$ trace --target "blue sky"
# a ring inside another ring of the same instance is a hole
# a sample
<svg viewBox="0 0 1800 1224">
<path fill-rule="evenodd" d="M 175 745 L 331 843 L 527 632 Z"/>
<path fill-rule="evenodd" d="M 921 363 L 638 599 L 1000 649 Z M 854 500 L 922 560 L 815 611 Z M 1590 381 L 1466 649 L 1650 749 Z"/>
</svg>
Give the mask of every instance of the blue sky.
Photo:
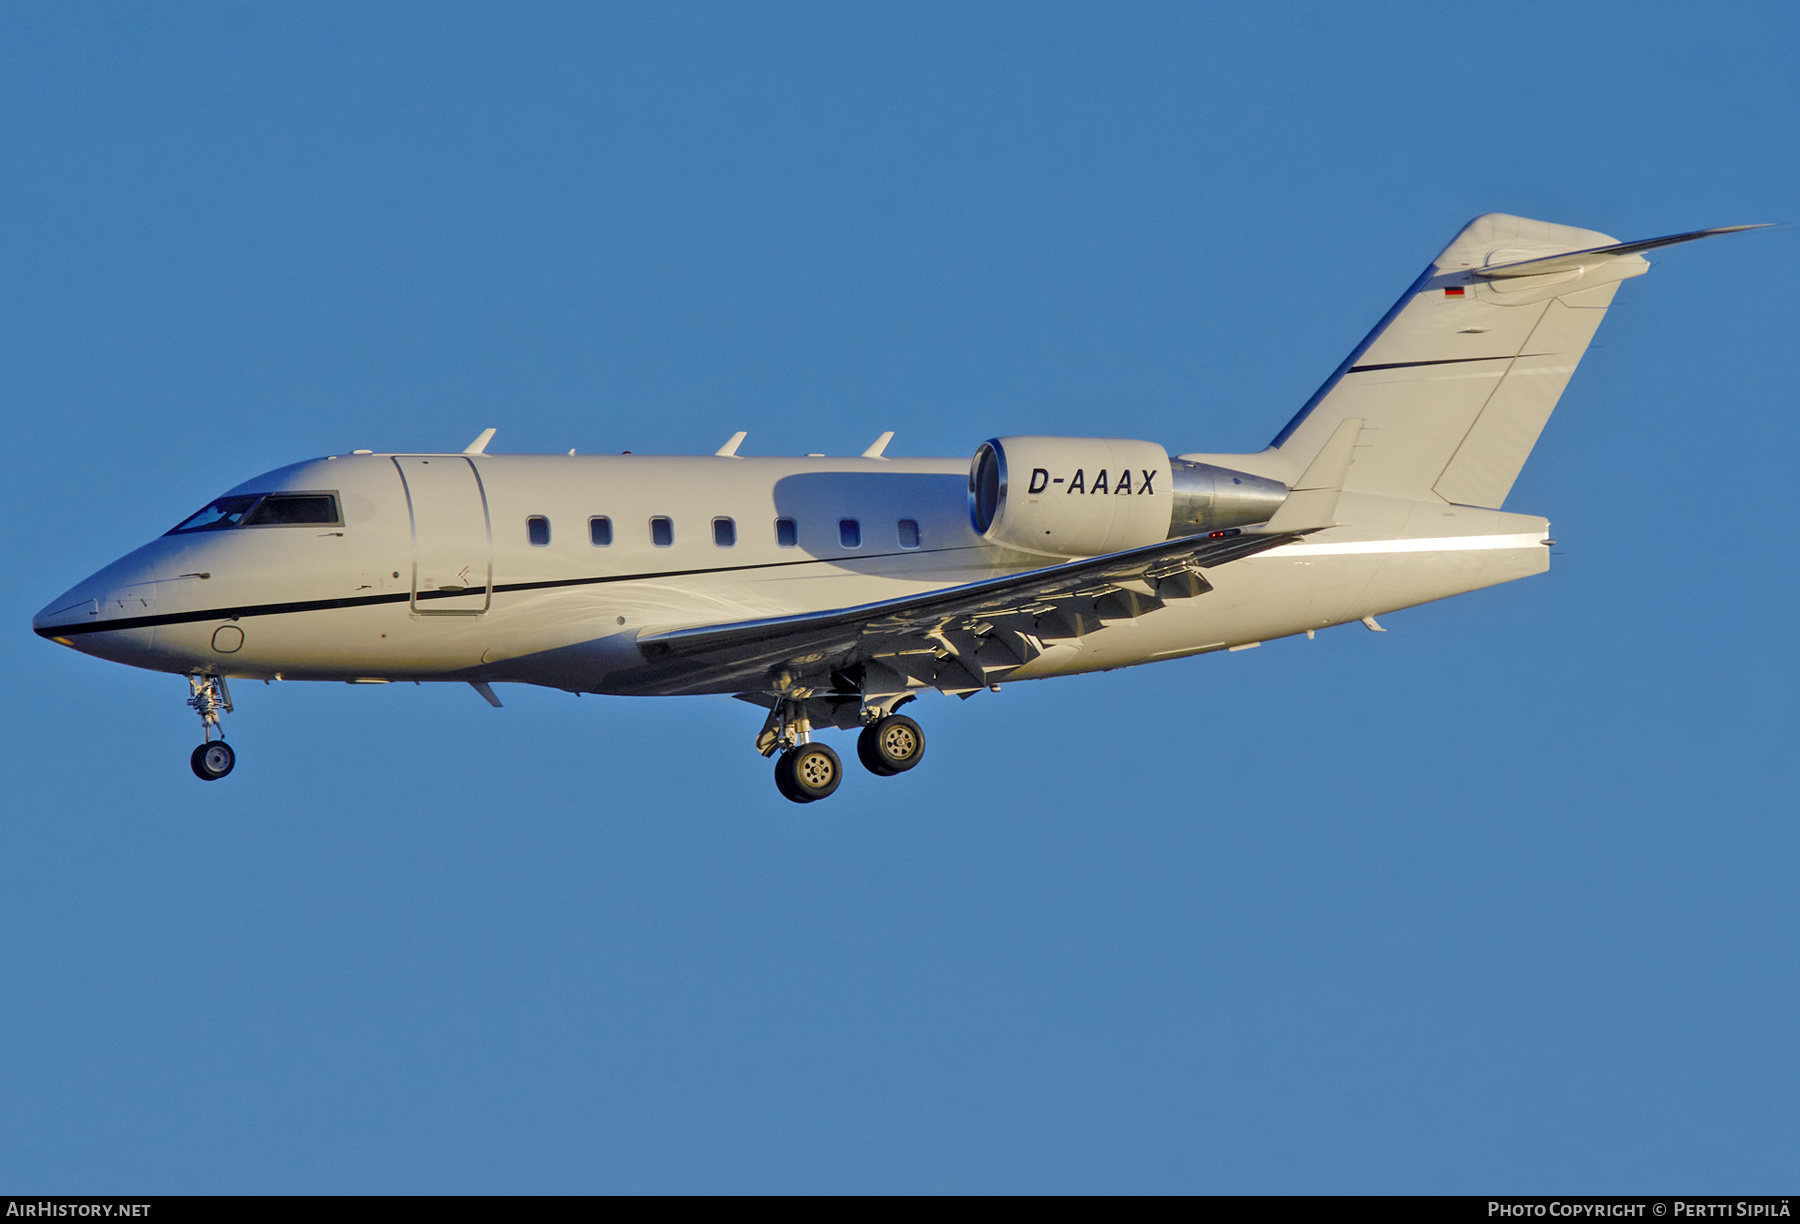
<svg viewBox="0 0 1800 1224">
<path fill-rule="evenodd" d="M 995 433 L 1103 433 L 1193 450 L 1258 450 L 1461 224 L 1499 210 L 1636 237 L 1800 213 L 1800 16 L 1792 6 L 518 5 L 11 5 L 0 9 L 0 491 L 9 519 L 1 707 L 9 794 L 0 828 L 0 1186 L 23 1191 L 1787 1191 L 1800 1164 L 1795 762 L 1795 236 L 1783 229 L 1669 250 L 1624 289 L 1507 506 L 1549 516 L 1561 545 L 1550 574 L 1302 641 L 914 706 L 932 741 L 923 767 L 802 809 L 779 799 L 750 743 L 760 715 L 729 699 L 597 699 L 511 689 L 497 712 L 463 686 L 239 686 L 238 771 L 210 787 L 187 772 L 197 728 L 178 679 L 106 665 L 33 638 L 29 615 L 59 591 L 257 471 L 348 448 L 449 450 L 498 425 L 495 449 L 706 453 L 743 428 L 746 453 L 854 453 L 893 428 L 892 454 L 964 454 Z"/>
</svg>

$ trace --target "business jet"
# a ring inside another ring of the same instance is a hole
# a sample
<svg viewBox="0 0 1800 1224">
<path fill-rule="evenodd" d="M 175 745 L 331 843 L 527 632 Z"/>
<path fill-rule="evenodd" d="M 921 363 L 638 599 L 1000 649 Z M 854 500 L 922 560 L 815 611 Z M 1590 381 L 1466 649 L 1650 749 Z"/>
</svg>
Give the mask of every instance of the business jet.
<svg viewBox="0 0 1800 1224">
<path fill-rule="evenodd" d="M 201 780 L 221 780 L 236 764 L 222 730 L 232 681 L 464 682 L 498 708 L 497 682 L 621 696 L 729 694 L 767 710 L 754 746 L 774 763 L 780 794 L 800 804 L 831 796 L 846 772 L 819 730 L 858 731 L 856 754 L 871 774 L 893 777 L 921 763 L 926 736 L 901 709 L 927 689 L 964 698 L 1012 683 L 1253 647 L 1272 639 L 1358 623 L 1379 632 L 1378 615 L 1546 571 L 1548 520 L 1501 507 L 1621 283 L 1649 270 L 1642 251 L 1757 226 L 1731 226 L 1625 243 L 1593 231 L 1491 213 L 1464 228 L 1276 436 L 1256 454 L 1171 453 L 1155 442 L 1110 438 L 1006 436 L 982 442 L 971 460 L 888 458 L 886 432 L 857 458 L 741 456 L 742 432 L 710 456 L 490 455 L 491 427 L 459 454 L 347 453 L 299 462 L 250 479 L 52 601 L 33 619 L 37 635 L 102 659 L 184 676 L 204 735 L 189 764 Z"/>
</svg>

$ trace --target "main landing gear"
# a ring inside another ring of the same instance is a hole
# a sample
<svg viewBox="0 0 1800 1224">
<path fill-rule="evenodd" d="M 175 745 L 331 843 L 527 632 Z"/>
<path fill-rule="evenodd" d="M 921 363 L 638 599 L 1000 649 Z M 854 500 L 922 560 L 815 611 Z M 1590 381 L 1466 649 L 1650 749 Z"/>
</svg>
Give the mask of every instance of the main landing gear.
<svg viewBox="0 0 1800 1224">
<path fill-rule="evenodd" d="M 795 803 L 809 803 L 831 796 L 840 786 L 844 770 L 841 759 L 829 746 L 811 741 L 812 726 L 804 700 L 780 699 L 773 708 L 756 746 L 766 755 L 775 755 L 774 776 L 778 792 Z M 916 721 L 890 712 L 893 702 L 865 706 L 859 716 L 865 721 L 857 742 L 857 756 L 865 767 L 876 776 L 893 776 L 913 768 L 923 757 L 926 737 Z M 853 708 L 837 726 L 854 725 L 858 714 Z"/>
<path fill-rule="evenodd" d="M 187 704 L 200 715 L 203 725 L 203 743 L 194 750 L 190 757 L 190 765 L 195 775 L 205 781 L 219 780 L 230 773 L 235 764 L 235 752 L 225 743 L 220 718 L 221 713 L 230 713 L 233 709 L 228 688 L 223 677 L 193 674 L 188 677 L 191 693 Z"/>
<path fill-rule="evenodd" d="M 836 753 L 825 744 L 805 743 L 786 750 L 776 760 L 774 775 L 777 788 L 783 796 L 796 803 L 808 803 L 831 796 L 842 782 L 843 765 Z"/>
<path fill-rule="evenodd" d="M 913 720 L 905 716 L 890 714 L 866 725 L 858 737 L 857 750 L 859 758 L 867 769 L 878 776 L 892 776 L 913 768 L 922 759 L 925 743 L 922 728 Z"/>
</svg>

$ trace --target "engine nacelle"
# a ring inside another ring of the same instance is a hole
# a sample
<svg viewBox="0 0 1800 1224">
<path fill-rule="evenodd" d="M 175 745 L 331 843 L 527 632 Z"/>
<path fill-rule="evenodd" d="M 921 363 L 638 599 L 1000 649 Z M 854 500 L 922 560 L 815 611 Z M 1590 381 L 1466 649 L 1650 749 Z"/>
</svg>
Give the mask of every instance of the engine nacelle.
<svg viewBox="0 0 1800 1224">
<path fill-rule="evenodd" d="M 1282 483 L 1206 464 L 1173 459 L 1155 443 L 1123 439 L 1047 437 L 1008 437 L 988 440 L 978 448 L 971 465 L 969 493 L 971 521 L 977 533 L 995 544 L 1052 556 L 1093 556 L 1156 543 L 1169 538 L 1267 521 L 1289 492 Z"/>
<path fill-rule="evenodd" d="M 1030 552 L 1061 556 L 1097 555 L 1160 541 L 1168 536 L 1174 498 L 1170 480 L 1171 462 L 1163 448 L 1150 442 L 1099 438 L 1009 437 L 986 441 L 977 451 L 971 467 L 970 506 L 974 529 L 990 541 Z"/>
</svg>

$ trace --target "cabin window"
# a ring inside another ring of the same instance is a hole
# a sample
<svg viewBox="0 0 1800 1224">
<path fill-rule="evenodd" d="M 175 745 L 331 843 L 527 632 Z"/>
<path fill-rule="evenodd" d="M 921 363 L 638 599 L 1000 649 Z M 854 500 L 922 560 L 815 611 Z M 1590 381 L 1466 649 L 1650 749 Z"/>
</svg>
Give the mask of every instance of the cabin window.
<svg viewBox="0 0 1800 1224">
<path fill-rule="evenodd" d="M 914 549 L 920 547 L 920 535 L 917 520 L 903 519 L 898 521 L 898 540 L 900 547 L 908 549 Z"/>
<path fill-rule="evenodd" d="M 797 528 L 795 520 L 790 518 L 778 518 L 775 522 L 777 545 L 784 548 L 797 547 Z"/>
<path fill-rule="evenodd" d="M 544 516 L 530 516 L 527 520 L 529 542 L 534 546 L 541 547 L 546 546 L 550 543 L 551 535 L 550 521 Z"/>
<path fill-rule="evenodd" d="M 650 520 L 652 543 L 658 547 L 670 547 L 673 542 L 672 520 L 664 516 L 657 516 Z"/>
<path fill-rule="evenodd" d="M 713 519 L 713 532 L 716 546 L 723 548 L 734 547 L 736 540 L 735 521 L 728 517 L 721 517 Z"/>
<path fill-rule="evenodd" d="M 845 548 L 857 548 L 861 546 L 861 531 L 859 521 L 854 519 L 842 519 L 839 524 L 841 545 Z"/>
<path fill-rule="evenodd" d="M 595 546 L 604 547 L 610 546 L 613 541 L 613 530 L 610 518 L 603 516 L 589 518 L 591 544 Z"/>
</svg>

